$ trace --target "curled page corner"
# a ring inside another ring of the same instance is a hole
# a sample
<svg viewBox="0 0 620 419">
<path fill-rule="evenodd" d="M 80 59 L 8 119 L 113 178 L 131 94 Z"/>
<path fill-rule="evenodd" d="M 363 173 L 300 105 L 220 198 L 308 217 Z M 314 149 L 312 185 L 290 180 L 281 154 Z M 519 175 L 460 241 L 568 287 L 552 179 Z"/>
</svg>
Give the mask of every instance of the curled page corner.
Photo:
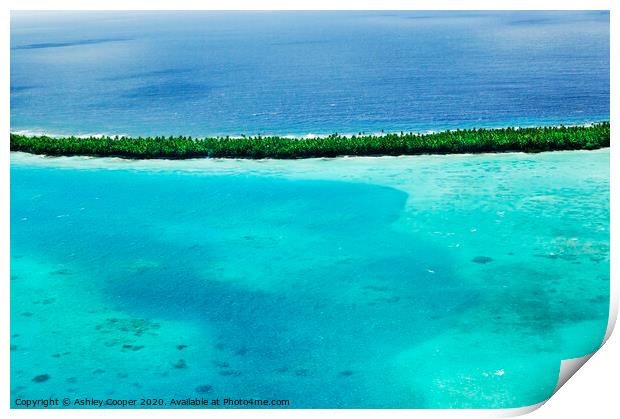
<svg viewBox="0 0 620 419">
<path fill-rule="evenodd" d="M 496 417 L 515 417 L 525 415 L 536 410 L 547 402 L 571 377 L 597 352 L 595 351 L 585 356 L 570 359 L 562 360 L 560 366 L 560 370 L 557 384 L 553 392 L 549 398 L 541 402 L 528 406 L 510 409 L 502 409 Z"/>
<path fill-rule="evenodd" d="M 494 417 L 505 417 L 503 418 L 522 416 L 530 413 L 536 410 L 542 406 L 547 400 L 541 402 L 527 406 L 520 407 L 516 408 L 504 409 L 500 409 Z"/>
<path fill-rule="evenodd" d="M 584 356 L 570 359 L 562 360 L 561 362 L 559 375 L 557 384 L 553 392 L 554 395 L 576 372 L 597 352 L 595 351 L 591 353 Z"/>
<path fill-rule="evenodd" d="M 604 345 L 611 335 L 617 321 L 618 307 L 617 290 L 613 285 L 610 290 L 611 297 L 608 322 L 605 335 L 601 344 L 596 350 L 589 354 L 580 357 L 569 359 L 561 360 L 560 371 L 557 384 L 553 392 L 555 394 L 579 369 Z"/>
</svg>

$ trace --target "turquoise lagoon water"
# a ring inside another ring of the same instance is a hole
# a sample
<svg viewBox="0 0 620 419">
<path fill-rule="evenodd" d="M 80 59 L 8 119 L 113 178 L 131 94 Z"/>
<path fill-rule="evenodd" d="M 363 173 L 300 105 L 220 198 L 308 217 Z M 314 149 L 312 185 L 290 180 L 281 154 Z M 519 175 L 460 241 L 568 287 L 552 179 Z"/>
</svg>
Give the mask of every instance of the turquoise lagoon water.
<svg viewBox="0 0 620 419">
<path fill-rule="evenodd" d="M 531 154 L 428 156 L 286 161 L 195 160 L 181 162 L 75 158 L 43 158 L 13 152 L 11 169 L 11 398 L 87 397 L 106 398 L 179 397 L 290 399 L 291 407 L 490 408 L 526 406 L 547 399 L 555 388 L 561 359 L 583 356 L 599 347 L 606 329 L 609 303 L 609 150 Z"/>
</svg>

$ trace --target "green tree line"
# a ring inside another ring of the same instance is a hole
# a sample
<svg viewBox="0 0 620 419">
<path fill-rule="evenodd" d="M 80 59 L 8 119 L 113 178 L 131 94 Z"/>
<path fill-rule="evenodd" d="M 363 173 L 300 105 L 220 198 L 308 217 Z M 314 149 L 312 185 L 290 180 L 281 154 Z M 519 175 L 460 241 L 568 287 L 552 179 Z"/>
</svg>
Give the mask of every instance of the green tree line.
<svg viewBox="0 0 620 419">
<path fill-rule="evenodd" d="M 610 147 L 610 122 L 602 122 L 585 126 L 574 126 L 484 129 L 465 129 L 423 134 L 411 133 L 393 133 L 381 135 L 361 135 L 347 136 L 335 134 L 326 137 L 293 139 L 276 136 L 259 136 L 239 138 L 221 137 L 195 138 L 182 136 L 174 137 L 57 137 L 10 134 L 10 150 L 50 156 L 71 156 L 75 155 L 119 157 L 137 159 L 163 158 L 170 159 L 180 159 L 206 157 L 259 159 L 264 158 L 289 159 L 320 157 L 402 155 L 501 152 L 534 152 L 583 149 L 587 150 Z"/>
</svg>

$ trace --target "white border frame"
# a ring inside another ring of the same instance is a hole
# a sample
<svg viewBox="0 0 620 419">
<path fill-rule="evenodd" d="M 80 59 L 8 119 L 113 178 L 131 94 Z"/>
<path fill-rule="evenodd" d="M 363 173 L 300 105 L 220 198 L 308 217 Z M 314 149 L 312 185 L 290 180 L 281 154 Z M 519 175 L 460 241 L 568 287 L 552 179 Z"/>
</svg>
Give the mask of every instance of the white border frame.
<svg viewBox="0 0 620 419">
<path fill-rule="evenodd" d="M 620 4 L 612 0 L 523 0 L 519 1 L 461 0 L 386 0 L 382 1 L 362 0 L 297 0 L 293 3 L 283 0 L 263 0 L 259 2 L 246 0 L 224 0 L 205 2 L 194 0 L 176 0 L 172 3 L 161 0 L 108 1 L 94 0 L 88 2 L 73 0 L 58 0 L 53 2 L 40 0 L 9 1 L 7 7 L 2 9 L 1 19 L 3 36 L 0 46 L 3 58 L 0 73 L 4 83 L 0 86 L 2 133 L 8 134 L 10 130 L 9 86 L 10 82 L 10 10 L 268 10 L 610 10 L 611 53 L 610 118 L 612 125 L 618 120 L 618 84 L 613 75 L 619 73 L 618 58 L 619 20 L 616 15 L 620 10 Z M 40 415 L 47 417 L 169 417 L 188 416 L 243 417 L 288 417 L 292 415 L 310 418 L 319 415 L 333 413 L 350 417 L 469 417 L 476 418 L 520 415 L 534 410 L 542 404 L 519 409 L 443 410 L 274 410 L 134 410 L 127 411 L 119 410 L 10 410 L 9 370 L 10 366 L 9 338 L 10 334 L 9 306 L 10 302 L 9 283 L 10 272 L 9 261 L 10 213 L 9 209 L 10 167 L 9 147 L 5 144 L 0 149 L 0 273 L 5 289 L 0 294 L 2 330 L 0 393 L 1 411 L 11 417 L 36 417 Z M 611 417 L 611 412 L 618 411 L 618 401 L 614 396 L 612 383 L 618 383 L 615 376 L 609 377 L 607 372 L 619 373 L 620 343 L 615 339 L 601 350 L 605 353 L 605 364 L 598 362 L 598 374 L 588 374 L 593 382 L 583 383 L 579 386 L 570 384 L 551 400 L 562 397 L 564 406 L 551 402 L 554 411 L 540 413 L 554 415 L 544 417 L 576 417 L 590 411 L 588 399 L 600 394 L 607 394 L 605 399 L 595 398 L 598 417 Z M 619 262 L 615 246 L 619 235 L 617 219 L 610 219 L 610 270 L 611 304 L 606 340 L 611 334 L 618 314 L 618 284 Z M 610 182 L 610 214 L 618 213 L 620 193 L 617 173 L 612 172 Z M 562 374 L 573 374 L 585 361 L 571 360 L 568 372 L 564 362 Z M 618 161 L 618 153 L 613 144 L 609 155 L 611 162 Z M 612 144 L 618 143 L 616 131 L 612 126 Z M 580 397 L 585 392 L 585 400 Z"/>
</svg>

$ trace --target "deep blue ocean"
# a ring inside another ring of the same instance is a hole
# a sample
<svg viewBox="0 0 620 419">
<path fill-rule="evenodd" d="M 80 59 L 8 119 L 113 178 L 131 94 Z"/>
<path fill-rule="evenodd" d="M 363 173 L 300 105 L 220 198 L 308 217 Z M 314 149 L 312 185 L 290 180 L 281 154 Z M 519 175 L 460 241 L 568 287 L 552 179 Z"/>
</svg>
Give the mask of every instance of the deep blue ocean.
<svg viewBox="0 0 620 419">
<path fill-rule="evenodd" d="M 421 131 L 461 127 L 578 123 L 609 119 L 609 14 L 605 12 L 472 12 L 231 12 L 13 13 L 11 21 L 11 130 L 63 134 L 193 135 L 288 134 L 294 135 L 390 131 Z"/>
<path fill-rule="evenodd" d="M 562 361 L 595 352 L 605 337 L 609 308 L 609 149 L 590 151 L 279 160 L 202 159 L 179 161 L 40 156 L 11 152 L 11 406 L 21 408 L 27 400 L 57 398 L 80 408 L 79 400 L 137 400 L 137 407 L 173 407 L 171 400 L 206 398 L 289 400 L 291 408 L 515 408 L 543 402 L 554 393 Z M 459 127 L 582 123 L 609 119 L 609 14 L 600 12 L 497 12 L 179 13 L 12 13 L 11 40 L 11 131 L 59 134 L 204 135 L 276 134 L 289 135 L 443 129 Z M 155 405 L 139 405 L 142 398 L 157 401 Z"/>
</svg>

